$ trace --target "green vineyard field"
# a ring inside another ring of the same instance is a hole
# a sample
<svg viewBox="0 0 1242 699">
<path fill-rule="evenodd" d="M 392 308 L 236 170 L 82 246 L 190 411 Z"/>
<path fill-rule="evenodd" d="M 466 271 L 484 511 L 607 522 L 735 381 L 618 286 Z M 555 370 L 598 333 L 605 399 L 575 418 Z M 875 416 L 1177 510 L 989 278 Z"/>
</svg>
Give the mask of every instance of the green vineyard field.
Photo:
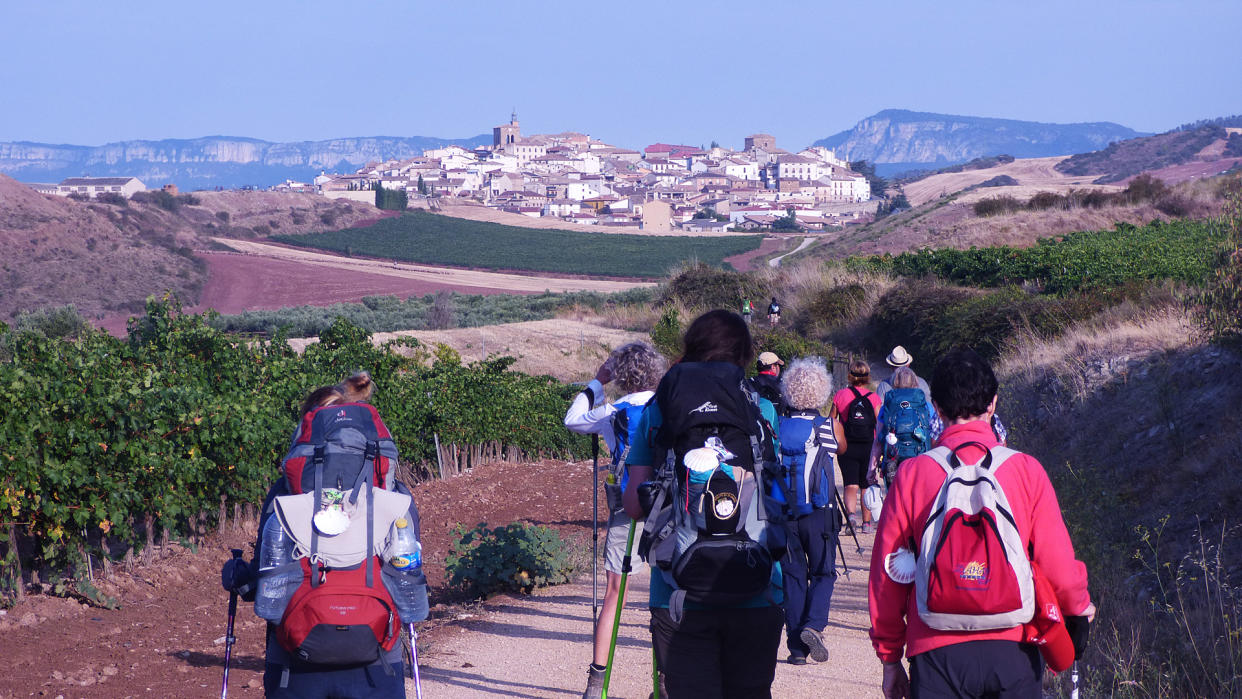
<svg viewBox="0 0 1242 699">
<path fill-rule="evenodd" d="M 682 262 L 696 260 L 719 267 L 725 258 L 758 248 L 763 236 L 731 236 L 719 238 L 598 233 L 526 228 L 449 217 L 414 210 L 399 217 L 382 220 L 370 226 L 295 236 L 274 236 L 270 239 L 292 245 L 363 256 L 411 262 L 488 269 L 502 269 L 622 277 L 662 277 Z"/>
</svg>

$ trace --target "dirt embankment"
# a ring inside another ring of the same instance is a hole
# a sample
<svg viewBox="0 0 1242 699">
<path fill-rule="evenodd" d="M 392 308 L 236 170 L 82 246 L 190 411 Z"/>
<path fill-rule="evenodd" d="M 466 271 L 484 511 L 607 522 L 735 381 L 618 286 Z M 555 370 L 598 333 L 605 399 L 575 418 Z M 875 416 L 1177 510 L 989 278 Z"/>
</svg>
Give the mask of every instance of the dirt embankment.
<svg viewBox="0 0 1242 699">
<path fill-rule="evenodd" d="M 243 191 L 194 193 L 173 201 L 168 208 L 132 200 L 116 204 L 93 200 L 79 201 L 43 194 L 0 174 L 0 244 L 6 253 L 0 263 L 0 320 L 9 320 L 21 311 L 72 304 L 89 320 L 141 311 L 146 297 L 171 291 L 188 302 L 195 301 L 209 278 L 209 266 L 195 255 L 207 234 L 252 237 L 278 232 L 297 233 L 348 226 L 377 218 L 374 207 L 309 195 Z"/>
</svg>

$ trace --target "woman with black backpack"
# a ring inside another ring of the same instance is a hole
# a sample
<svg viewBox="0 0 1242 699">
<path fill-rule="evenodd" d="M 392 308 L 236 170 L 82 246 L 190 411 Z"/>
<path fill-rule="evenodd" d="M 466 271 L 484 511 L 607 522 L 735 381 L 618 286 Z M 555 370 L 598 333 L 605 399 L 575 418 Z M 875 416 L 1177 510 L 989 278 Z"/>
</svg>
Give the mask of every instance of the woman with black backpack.
<svg viewBox="0 0 1242 699">
<path fill-rule="evenodd" d="M 852 528 L 861 533 L 868 533 L 873 525 L 870 510 L 863 508 L 861 520 L 858 514 L 860 498 L 868 486 L 867 475 L 870 455 L 882 400 L 870 389 L 870 365 L 863 359 L 855 359 L 849 364 L 848 375 L 849 386 L 839 391 L 833 396 L 830 417 L 837 420 L 844 430 L 848 448 L 837 457 L 845 489 L 845 506 Z"/>
<path fill-rule="evenodd" d="M 684 336 L 685 355 L 663 378 L 640 420 L 640 428 L 629 454 L 630 481 L 624 495 L 624 506 L 634 519 L 648 518 L 640 553 L 652 566 L 650 597 L 652 639 L 657 662 L 671 698 L 770 697 L 783 621 L 783 590 L 777 538 L 785 534 L 779 504 L 764 505 L 779 471 L 771 425 L 777 423 L 774 407 L 747 387 L 744 371 L 754 357 L 751 335 L 741 315 L 717 309 L 695 319 Z M 685 536 L 695 542 L 686 549 Z M 667 539 L 657 535 L 671 530 Z"/>
</svg>

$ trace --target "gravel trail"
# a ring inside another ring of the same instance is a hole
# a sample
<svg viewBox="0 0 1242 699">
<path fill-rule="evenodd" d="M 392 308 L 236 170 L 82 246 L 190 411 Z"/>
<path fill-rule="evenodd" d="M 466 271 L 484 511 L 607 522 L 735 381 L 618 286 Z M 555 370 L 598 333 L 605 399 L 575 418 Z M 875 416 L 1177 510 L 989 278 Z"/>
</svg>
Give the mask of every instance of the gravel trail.
<svg viewBox="0 0 1242 699">
<path fill-rule="evenodd" d="M 585 681 L 585 668 L 591 657 L 591 582 L 589 577 L 572 584 L 541 589 L 526 597 L 501 596 L 488 602 L 477 612 L 435 632 L 432 639 L 420 639 L 420 659 L 424 696 L 464 698 L 504 697 L 580 697 Z M 832 652 L 827 663 L 792 666 L 784 662 L 787 652 L 782 638 L 773 696 L 787 698 L 834 696 L 877 696 L 880 688 L 881 669 L 868 640 L 866 581 L 871 535 L 860 537 L 865 553 L 857 554 L 847 531 L 841 541 L 851 571 L 848 578 L 840 574 L 834 591 L 829 625 L 824 634 Z M 651 651 L 646 604 L 649 574 L 643 564 L 630 577 L 609 695 L 621 699 L 644 699 L 651 690 Z M 407 694 L 414 697 L 412 679 Z"/>
</svg>

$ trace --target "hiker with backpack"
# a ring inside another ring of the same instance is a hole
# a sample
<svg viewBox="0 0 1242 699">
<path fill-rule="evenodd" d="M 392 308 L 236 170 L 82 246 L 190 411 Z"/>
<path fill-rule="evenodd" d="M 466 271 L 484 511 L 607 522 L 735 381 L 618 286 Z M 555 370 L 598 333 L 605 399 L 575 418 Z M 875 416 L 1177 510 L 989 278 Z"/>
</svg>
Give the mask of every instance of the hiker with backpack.
<svg viewBox="0 0 1242 699">
<path fill-rule="evenodd" d="M 623 573 L 623 558 L 630 553 L 625 549 L 633 521 L 622 508 L 621 495 L 630 478 L 624 459 L 627 450 L 634 441 L 642 413 L 667 366 L 664 357 L 647 342 L 634 342 L 616 348 L 599 368 L 595 377 L 573 401 L 564 419 L 565 426 L 575 433 L 601 435 L 612 457 L 610 472 L 612 482 L 605 485 L 609 514 L 605 540 L 604 564 L 606 575 L 606 591 L 594 632 L 593 658 L 588 670 L 588 682 L 583 699 L 598 699 L 602 694 L 616 612 L 620 601 L 620 585 Z M 611 404 L 605 401 L 604 386 L 614 381 L 623 395 Z M 642 525 L 635 525 L 637 535 Z"/>
<path fill-rule="evenodd" d="M 822 416 L 818 408 L 828 402 L 833 382 L 822 358 L 814 357 L 793 360 L 782 380 L 782 392 L 791 412 L 780 420 L 780 453 L 782 474 L 774 486 L 774 498 L 785 506 L 787 550 L 781 561 L 785 599 L 786 640 L 789 651 L 788 662 L 794 665 L 805 665 L 808 657 L 817 662 L 827 662 L 829 653 L 821 634 L 827 625 L 836 574 L 835 556 L 842 515 L 837 505 L 833 460 L 845 440 L 841 424 Z"/>
<path fill-rule="evenodd" d="M 777 422 L 773 407 L 748 388 L 744 372 L 753 355 L 751 335 L 740 314 L 714 309 L 694 319 L 683 337 L 684 355 L 664 376 L 643 416 L 629 455 L 630 480 L 624 494 L 625 510 L 636 519 L 646 517 L 640 554 L 651 566 L 650 597 L 652 639 L 656 661 L 671 698 L 770 697 L 783 618 L 780 557 L 785 550 L 781 506 L 770 497 L 770 486 L 781 476 L 770 422 Z"/>
<path fill-rule="evenodd" d="M 782 394 L 780 376 L 784 363 L 775 352 L 766 351 L 760 353 L 756 361 L 756 375 L 748 379 L 752 389 L 758 393 L 761 397 L 771 402 L 775 409 L 778 416 L 784 416 L 787 412 L 787 407 Z"/>
<path fill-rule="evenodd" d="M 909 367 L 897 367 L 889 381 L 892 387 L 885 393 L 877 419 L 877 428 L 869 460 L 868 481 L 876 484 L 883 483 L 886 489 L 890 486 L 895 473 L 903 462 L 928 450 L 932 445 L 932 407 L 918 383 L 919 379 Z"/>
<path fill-rule="evenodd" d="M 367 402 L 375 389 L 369 375 L 362 372 L 337 385 L 317 389 L 308 396 L 282 467 L 282 477 L 271 487 L 263 505 L 254 561 L 230 560 L 221 571 L 222 586 L 255 602 L 256 613 L 268 620 L 264 685 L 266 698 L 362 697 L 377 699 L 405 698 L 404 660 L 400 638 L 402 622 L 409 625 L 427 618 L 427 584 L 422 572 L 418 512 L 409 490 L 395 479 L 397 453 L 391 437 L 375 409 Z"/>
<path fill-rule="evenodd" d="M 771 301 L 767 309 L 767 315 L 770 326 L 776 326 L 779 322 L 781 311 L 781 307 L 776 297 L 772 297 Z"/>
<path fill-rule="evenodd" d="M 842 427 L 847 448 L 837 456 L 845 490 L 844 503 L 851 526 L 862 533 L 869 533 L 873 525 L 870 510 L 864 507 L 859 517 L 859 503 L 869 484 L 867 476 L 871 451 L 875 440 L 878 417 L 882 403 L 878 395 L 869 389 L 871 366 L 863 359 L 853 359 L 848 368 L 849 386 L 840 390 L 833 396 L 830 417 Z"/>
<path fill-rule="evenodd" d="M 931 386 L 935 407 L 947 425 L 938 448 L 905 462 L 894 478 L 878 528 L 869 574 L 870 637 L 883 667 L 883 692 L 890 699 L 913 696 L 998 697 L 1040 697 L 1044 657 L 1060 654 L 1059 667 L 1067 667 L 1064 644 L 1069 643 L 1068 660 L 1082 653 L 1095 609 L 1088 592 L 1086 567 L 1076 556 L 1054 492 L 1044 468 L 1034 457 L 999 446 L 989 423 L 995 411 L 998 383 L 989 365 L 974 351 L 964 348 L 948 352 L 936 365 Z M 1060 616 L 1066 617 L 1060 635 L 1031 636 L 1031 626 L 1037 619 L 1061 625 Z M 1049 614 L 1038 599 L 1048 589 L 1054 599 L 1047 602 L 1068 614 Z M 900 660 L 909 657 L 909 676 Z"/>
<path fill-rule="evenodd" d="M 751 322 L 753 311 L 753 305 L 749 297 L 743 297 L 741 303 L 741 311 L 744 321 L 749 325 Z"/>
</svg>

